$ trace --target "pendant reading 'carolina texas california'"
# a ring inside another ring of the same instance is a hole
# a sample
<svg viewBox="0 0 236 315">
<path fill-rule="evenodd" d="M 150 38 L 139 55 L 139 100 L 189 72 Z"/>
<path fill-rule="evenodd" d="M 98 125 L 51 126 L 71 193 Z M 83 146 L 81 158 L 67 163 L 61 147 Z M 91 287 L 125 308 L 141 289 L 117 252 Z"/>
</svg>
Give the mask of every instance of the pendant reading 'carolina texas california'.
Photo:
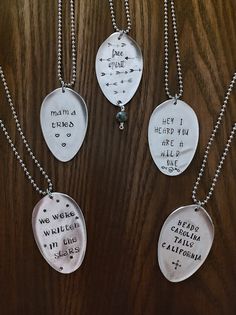
<svg viewBox="0 0 236 315">
<path fill-rule="evenodd" d="M 197 116 L 191 107 L 181 100 L 170 99 L 157 106 L 153 112 L 150 118 L 148 130 L 148 134 L 149 148 L 153 159 L 160 171 L 166 175 L 174 176 L 182 173 L 190 164 L 194 156 L 197 147 L 199 136 L 199 128 Z"/>
<path fill-rule="evenodd" d="M 84 140 L 86 133 L 88 121 L 88 116 L 86 104 L 82 97 L 77 93 L 71 89 L 67 88 L 58 88 L 47 95 L 43 102 L 41 107 L 40 118 L 41 126 L 44 138 L 49 148 L 55 157 L 62 162 L 66 162 L 72 159 L 76 154 L 80 148 Z"/>
<path fill-rule="evenodd" d="M 187 205 L 189 206 L 180 207 L 169 215 L 162 227 L 159 238 L 158 245 L 158 260 L 161 271 L 168 280 L 172 282 L 179 282 L 188 278 L 198 270 L 204 262 L 208 255 L 212 245 L 214 237 L 214 226 L 210 217 L 204 208 L 200 207 L 197 205 Z"/>
<path fill-rule="evenodd" d="M 44 197 L 38 202 L 33 211 L 32 218 L 32 226 L 35 240 L 42 255 L 49 265 L 58 272 L 67 274 L 72 272 L 79 268 L 83 261 L 85 255 L 87 240 L 86 226 L 81 209 L 73 199 L 67 195 L 55 192 Z"/>
<path fill-rule="evenodd" d="M 126 34 L 121 32 L 115 32 L 106 39 L 99 48 L 96 58 L 96 74 L 98 82 L 102 91 L 106 97 L 113 105 L 120 106 L 127 104 L 131 99 L 139 86 L 143 70 L 143 59 L 141 50 L 137 43 L 130 37 Z"/>
</svg>

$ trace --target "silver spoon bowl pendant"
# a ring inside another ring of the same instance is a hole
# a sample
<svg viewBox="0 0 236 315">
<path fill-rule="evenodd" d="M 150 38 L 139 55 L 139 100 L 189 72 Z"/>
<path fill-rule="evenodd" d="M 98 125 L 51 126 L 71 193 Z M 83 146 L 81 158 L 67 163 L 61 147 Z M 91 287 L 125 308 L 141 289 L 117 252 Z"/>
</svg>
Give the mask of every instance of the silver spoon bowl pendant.
<svg viewBox="0 0 236 315">
<path fill-rule="evenodd" d="M 184 172 L 191 162 L 194 156 L 197 146 L 199 138 L 199 128 L 197 116 L 191 107 L 186 103 L 180 100 L 183 94 L 183 86 L 182 73 L 180 59 L 180 53 L 178 41 L 176 18 L 174 4 L 174 0 L 164 0 L 164 39 L 165 43 L 164 48 L 165 90 L 169 99 L 155 108 L 150 118 L 148 130 L 148 138 L 150 153 L 156 165 L 163 174 L 171 176 L 175 176 Z M 169 15 L 172 17 L 172 23 L 174 39 L 174 43 L 176 58 L 176 64 L 179 90 L 178 93 L 170 94 L 169 83 Z M 168 13 L 168 8 L 170 4 L 171 14 Z"/>
<path fill-rule="evenodd" d="M 191 107 L 186 103 L 180 100 L 174 99 L 170 99 L 157 106 L 151 115 L 148 128 L 148 138 L 150 153 L 156 165 L 163 174 L 171 176 L 175 176 L 184 172 L 191 162 L 195 154 L 199 138 L 199 126 L 197 116 Z"/>
<path fill-rule="evenodd" d="M 47 95 L 42 104 L 40 114 L 40 120 L 43 136 L 50 150 L 57 159 L 63 162 L 67 162 L 73 158 L 79 150 L 84 140 L 86 133 L 88 121 L 88 114 L 85 102 L 81 96 L 73 90 L 68 88 L 58 88 Z"/>
<path fill-rule="evenodd" d="M 88 114 L 86 104 L 82 97 L 80 95 L 70 88 L 74 86 L 76 79 L 76 50 L 77 52 L 75 25 L 75 5 L 74 0 L 69 1 L 67 4 L 70 8 L 70 20 L 71 42 L 71 56 L 72 76 L 70 82 L 65 82 L 63 75 L 63 71 L 62 67 L 63 63 L 63 53 L 62 49 L 63 45 L 63 20 L 62 16 L 63 12 L 63 0 L 58 0 L 57 52 L 57 73 L 61 88 L 56 89 L 46 96 L 41 106 L 40 121 L 43 135 L 48 147 L 52 153 L 59 161 L 66 162 L 72 159 L 79 150 L 84 140 L 86 133 L 88 121 Z"/>
<path fill-rule="evenodd" d="M 55 192 L 47 195 L 40 200 L 34 208 L 32 216 L 32 226 L 35 240 L 42 255 L 49 265 L 58 272 L 68 274 L 78 269 L 82 263 L 85 255 L 87 241 L 87 237 L 85 221 L 81 209 L 73 199 L 67 195 Z"/>
<path fill-rule="evenodd" d="M 123 32 L 115 32 L 108 37 L 102 44 L 98 50 L 96 58 L 96 74 L 99 85 L 104 95 L 112 104 L 121 108 L 116 117 L 120 123 L 124 123 L 127 119 L 127 114 L 124 110 L 124 106 L 131 100 L 137 90 L 141 80 L 143 69 L 143 59 L 141 50 L 137 43 L 129 36 Z"/>
<path fill-rule="evenodd" d="M 204 208 L 194 204 L 192 205 L 184 206 L 177 209 L 168 216 L 162 227 L 159 238 L 158 245 L 158 262 L 162 273 L 170 282 L 179 282 L 188 278 L 192 275 L 202 266 L 210 251 L 214 237 L 214 226 L 210 217 Z"/>
</svg>

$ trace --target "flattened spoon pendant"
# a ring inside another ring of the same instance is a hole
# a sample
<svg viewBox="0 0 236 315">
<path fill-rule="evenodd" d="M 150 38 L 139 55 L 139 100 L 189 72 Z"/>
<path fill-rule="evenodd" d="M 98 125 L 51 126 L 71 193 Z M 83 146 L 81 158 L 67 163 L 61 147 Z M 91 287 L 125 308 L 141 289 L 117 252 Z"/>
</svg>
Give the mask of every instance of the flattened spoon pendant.
<svg viewBox="0 0 236 315">
<path fill-rule="evenodd" d="M 197 116 L 191 107 L 186 103 L 180 100 L 171 99 L 164 102 L 155 108 L 150 118 L 148 129 L 148 140 L 150 152 L 154 162 L 158 168 L 163 174 L 171 176 L 179 175 L 185 171 L 190 164 L 195 154 L 197 148 L 199 137 L 199 128 Z"/>
<path fill-rule="evenodd" d="M 43 135 L 48 147 L 52 153 L 59 161 L 66 162 L 73 158 L 79 150 L 84 140 L 86 133 L 88 122 L 88 114 L 85 102 L 81 96 L 70 88 L 58 88 L 46 96 L 42 104 L 40 114 L 40 121 Z"/>
<path fill-rule="evenodd" d="M 202 265 L 206 259 L 210 251 L 214 237 L 214 225 L 209 215 L 204 208 L 193 204 L 193 205 L 184 206 L 177 209 L 168 216 L 163 225 L 160 234 L 158 244 L 158 261 L 160 269 L 164 276 L 171 282 L 179 282 L 188 278 L 196 272 Z"/>
<path fill-rule="evenodd" d="M 58 272 L 67 274 L 73 272 L 79 268 L 83 261 L 85 255 L 87 243 L 87 237 L 85 221 L 81 210 L 77 203 L 69 196 L 61 193 L 55 192 L 47 195 L 40 200 L 33 209 L 32 218 L 32 226 L 35 240 L 40 252 L 49 265 Z"/>
</svg>

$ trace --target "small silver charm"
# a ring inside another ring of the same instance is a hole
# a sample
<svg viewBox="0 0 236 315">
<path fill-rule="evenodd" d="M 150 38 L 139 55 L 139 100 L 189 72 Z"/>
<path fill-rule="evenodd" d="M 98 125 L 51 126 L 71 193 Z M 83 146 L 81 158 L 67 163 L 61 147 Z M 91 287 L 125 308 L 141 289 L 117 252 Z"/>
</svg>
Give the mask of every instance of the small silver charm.
<svg viewBox="0 0 236 315">
<path fill-rule="evenodd" d="M 86 133 L 88 121 L 88 116 L 86 104 L 82 97 L 77 93 L 71 89 L 67 88 L 58 88 L 45 97 L 41 107 L 40 118 L 41 126 L 44 138 L 50 150 L 57 159 L 63 162 L 67 162 L 73 158 L 79 150 L 84 140 Z"/>
<path fill-rule="evenodd" d="M 173 176 L 178 175 L 185 171 L 193 159 L 197 146 L 199 138 L 199 128 L 197 116 L 191 107 L 183 101 L 175 99 L 170 99 L 157 106 L 153 112 L 150 118 L 148 130 L 148 134 L 149 148 L 153 159 L 160 171 L 166 175 Z"/>
<path fill-rule="evenodd" d="M 162 227 L 159 238 L 158 245 L 158 260 L 161 271 L 168 280 L 172 282 L 179 282 L 188 278 L 198 270 L 204 262 L 208 255 L 212 245 L 214 237 L 214 226 L 210 217 L 203 207 L 196 205 L 187 205 L 189 206 L 180 207 L 169 215 Z"/>
<path fill-rule="evenodd" d="M 85 255 L 87 240 L 86 226 L 82 212 L 80 208 L 72 198 L 62 193 L 55 192 L 44 197 L 38 202 L 33 211 L 32 218 L 32 226 L 35 240 L 42 255 L 49 265 L 57 271 L 66 274 L 71 273 L 78 269 L 82 263 Z"/>
<path fill-rule="evenodd" d="M 108 100 L 115 106 L 123 106 L 129 102 L 134 95 L 140 83 L 143 70 L 143 59 L 141 50 L 137 43 L 129 36 L 126 33 L 122 32 L 116 32 L 109 36 L 102 44 L 97 52 L 96 61 L 96 74 L 98 82 L 102 91 Z"/>
</svg>

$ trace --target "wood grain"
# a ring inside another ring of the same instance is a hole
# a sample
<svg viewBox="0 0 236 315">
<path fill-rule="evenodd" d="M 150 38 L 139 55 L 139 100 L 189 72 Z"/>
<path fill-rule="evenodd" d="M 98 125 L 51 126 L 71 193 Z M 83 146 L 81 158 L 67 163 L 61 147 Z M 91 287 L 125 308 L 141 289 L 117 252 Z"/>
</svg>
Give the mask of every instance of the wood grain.
<svg viewBox="0 0 236 315">
<path fill-rule="evenodd" d="M 104 39 L 113 31 L 110 19 L 108 1 L 90 0 L 76 1 L 76 9 L 78 40 L 78 77 L 75 88 L 86 100 L 89 111 L 89 126 L 86 139 L 78 155 L 68 164 L 59 163 L 50 153 L 43 140 L 39 124 L 40 104 L 47 93 L 58 86 L 56 74 L 56 1 L 0 0 L 0 63 L 3 67 L 25 133 L 35 153 L 52 177 L 57 191 L 65 192 L 77 200 L 84 212 L 88 231 L 88 247 L 83 265 L 76 273 L 64 276 L 52 270 L 45 262 L 36 248 L 31 229 L 31 212 L 39 197 L 31 188 L 10 150 L 4 136 L 0 135 L 0 301 L 1 315 L 152 315 L 156 314 L 181 315 L 228 315 L 235 314 L 236 302 L 236 231 L 236 169 L 235 165 L 236 153 L 235 141 L 228 157 L 214 195 L 207 206 L 215 224 L 216 234 L 212 250 L 204 266 L 192 277 L 183 283 L 170 284 L 162 275 L 158 267 L 156 254 L 158 237 L 161 226 L 166 217 L 174 208 L 191 203 L 191 190 L 200 166 L 205 146 L 236 65 L 236 0 L 186 0 L 176 1 L 176 8 L 184 83 L 184 100 L 191 105 L 198 115 L 200 123 L 200 143 L 192 164 L 184 174 L 175 178 L 166 177 L 157 170 L 149 153 L 147 141 L 147 128 L 150 115 L 157 104 L 165 100 L 163 69 L 163 1 L 142 0 L 130 2 L 133 27 L 130 35 L 141 45 L 144 57 L 144 73 L 140 88 L 128 106 L 129 120 L 124 133 L 120 132 L 114 117 L 116 110 L 103 96 L 96 81 L 94 63 L 97 49 Z M 210 163 L 201 186 L 201 195 L 205 193 L 232 123 L 236 120 L 236 92 L 230 102 L 225 121 L 210 157 Z M 1 85 L 0 100 L 0 116 L 6 123 L 21 152 L 22 145 L 17 136 L 4 93 Z M 176 89 L 175 57 L 171 47 L 170 62 L 170 83 L 172 91 Z M 25 152 L 25 157 L 38 181 L 43 185 L 38 173 L 33 168 Z M 69 53 L 66 53 L 66 77 L 70 74 Z M 116 1 L 117 12 L 121 13 L 121 1 Z M 119 17 L 119 23 L 125 24 L 125 17 Z"/>
</svg>

